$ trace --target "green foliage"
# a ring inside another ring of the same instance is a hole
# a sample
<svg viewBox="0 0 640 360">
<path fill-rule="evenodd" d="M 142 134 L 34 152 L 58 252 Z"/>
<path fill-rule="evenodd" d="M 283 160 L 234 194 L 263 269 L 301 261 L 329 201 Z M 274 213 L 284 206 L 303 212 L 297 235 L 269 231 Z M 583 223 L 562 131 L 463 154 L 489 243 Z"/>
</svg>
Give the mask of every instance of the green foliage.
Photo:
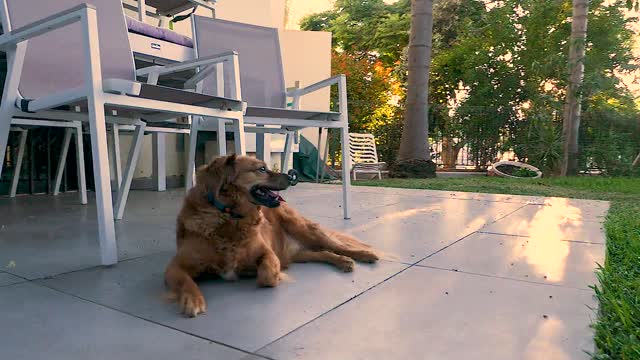
<svg viewBox="0 0 640 360">
<path fill-rule="evenodd" d="M 343 51 L 334 51 L 332 55 L 332 75 L 345 74 L 347 78 L 349 109 L 349 126 L 351 132 L 366 133 L 372 133 L 376 138 L 380 161 L 393 162 L 397 151 L 402 130 L 401 108 L 391 103 L 392 97 L 400 96 L 401 90 L 397 82 L 389 74 L 392 70 L 384 66 L 381 61 L 372 56 L 362 57 Z M 332 136 L 330 144 L 330 152 L 334 163 L 340 155 L 339 146 L 339 136 Z M 336 105 L 338 98 L 337 90 L 334 86 L 331 93 L 332 106 Z"/>
<path fill-rule="evenodd" d="M 595 339 L 597 350 L 593 357 L 595 359 L 640 359 L 640 217 L 640 201 L 633 203 L 614 203 L 609 213 L 605 226 L 607 237 L 607 254 L 605 264 L 597 273 L 599 285 L 594 288 L 599 301 L 600 313 L 597 321 L 594 326 L 596 333 Z"/>
<path fill-rule="evenodd" d="M 600 169 L 611 175 L 638 175 L 638 169 L 632 169 L 631 164 L 640 151 L 640 119 L 637 108 L 630 96 L 617 99 L 603 94 L 588 98 L 587 108 L 584 114 L 580 134 L 582 141 L 581 155 L 584 163 L 588 163 L 589 167 Z"/>
<path fill-rule="evenodd" d="M 512 173 L 513 176 L 525 178 L 531 178 L 536 176 L 537 174 L 536 172 L 526 168 L 520 167 Z"/>
<path fill-rule="evenodd" d="M 492 162 L 500 151 L 513 149 L 518 156 L 545 170 L 555 172 L 559 158 L 559 140 L 568 70 L 567 63 L 571 25 L 571 1 L 505 0 L 487 6 L 481 0 L 442 0 L 434 4 L 434 34 L 429 96 L 430 108 L 430 132 L 435 139 L 446 139 L 451 148 L 467 147 L 477 166 L 482 167 Z M 410 0 L 403 0 L 388 5 L 382 0 L 337 0 L 333 10 L 307 17 L 301 24 L 303 29 L 332 31 L 335 48 L 353 59 L 384 68 L 379 82 L 366 77 L 372 71 L 365 67 L 351 73 L 365 80 L 350 81 L 348 87 L 357 89 L 349 98 L 356 110 L 350 111 L 353 130 L 372 132 L 380 139 L 380 151 L 386 161 L 393 161 L 394 151 L 384 147 L 398 145 L 391 136 L 400 136 L 402 110 L 394 104 L 402 104 L 406 81 L 406 48 L 410 23 Z M 635 34 L 628 28 L 636 19 L 623 16 L 628 5 L 626 0 L 590 0 L 588 41 L 585 62 L 585 80 L 581 92 L 583 100 L 583 116 L 580 136 L 581 166 L 605 169 L 610 174 L 632 174 L 630 163 L 640 150 L 639 110 L 616 75 L 637 70 L 632 50 Z M 358 86 L 372 89 L 368 91 L 358 91 Z"/>
<path fill-rule="evenodd" d="M 526 162 L 537 167 L 542 170 L 545 175 L 558 174 L 562 156 L 561 123 L 553 121 L 550 117 L 539 114 L 532 114 L 527 117 L 526 124 L 525 123 L 516 130 L 526 132 L 518 137 L 519 142 L 513 144 L 514 150 L 520 159 L 526 160 Z"/>
<path fill-rule="evenodd" d="M 300 24 L 301 30 L 332 31 L 334 46 L 342 50 L 347 51 L 359 57 L 366 57 L 375 52 L 384 65 L 391 65 L 398 61 L 403 49 L 407 46 L 410 24 L 410 0 L 401 0 L 393 4 L 385 4 L 383 0 L 336 0 L 333 10 L 305 17 Z"/>
</svg>

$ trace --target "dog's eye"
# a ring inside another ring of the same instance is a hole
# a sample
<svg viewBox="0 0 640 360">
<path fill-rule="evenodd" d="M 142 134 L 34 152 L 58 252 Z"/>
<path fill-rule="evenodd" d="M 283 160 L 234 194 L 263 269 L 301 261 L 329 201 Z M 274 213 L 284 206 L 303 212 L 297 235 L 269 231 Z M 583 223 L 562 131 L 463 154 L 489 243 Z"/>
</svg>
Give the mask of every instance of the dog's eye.
<svg viewBox="0 0 640 360">
<path fill-rule="evenodd" d="M 262 166 L 264 167 L 259 168 L 258 170 L 259 172 L 263 172 L 263 173 L 267 171 L 266 167 Z"/>
</svg>

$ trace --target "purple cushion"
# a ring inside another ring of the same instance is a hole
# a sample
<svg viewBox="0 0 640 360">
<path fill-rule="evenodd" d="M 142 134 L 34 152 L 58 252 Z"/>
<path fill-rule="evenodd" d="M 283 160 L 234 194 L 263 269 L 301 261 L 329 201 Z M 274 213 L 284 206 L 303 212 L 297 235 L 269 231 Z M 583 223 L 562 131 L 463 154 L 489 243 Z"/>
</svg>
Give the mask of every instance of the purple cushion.
<svg viewBox="0 0 640 360">
<path fill-rule="evenodd" d="M 144 23 L 127 16 L 126 19 L 127 25 L 129 32 L 135 33 L 157 39 L 192 48 L 194 47 L 192 39 L 186 36 L 179 34 L 168 29 L 156 27 L 152 25 Z"/>
</svg>

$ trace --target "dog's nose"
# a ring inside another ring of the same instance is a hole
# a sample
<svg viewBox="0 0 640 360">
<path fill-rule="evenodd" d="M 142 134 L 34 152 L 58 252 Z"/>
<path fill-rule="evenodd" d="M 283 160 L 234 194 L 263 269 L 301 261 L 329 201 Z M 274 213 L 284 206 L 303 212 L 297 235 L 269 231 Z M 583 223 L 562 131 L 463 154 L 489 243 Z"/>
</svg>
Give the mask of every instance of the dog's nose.
<svg viewBox="0 0 640 360">
<path fill-rule="evenodd" d="M 295 186 L 298 182 L 298 172 L 294 169 L 290 169 L 287 174 L 290 186 Z"/>
</svg>

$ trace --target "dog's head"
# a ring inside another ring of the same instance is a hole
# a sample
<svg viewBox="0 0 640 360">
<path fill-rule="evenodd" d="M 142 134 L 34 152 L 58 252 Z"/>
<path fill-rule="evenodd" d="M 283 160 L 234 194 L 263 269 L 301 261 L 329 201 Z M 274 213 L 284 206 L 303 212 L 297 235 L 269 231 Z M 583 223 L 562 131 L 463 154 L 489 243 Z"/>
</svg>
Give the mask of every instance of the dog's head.
<svg viewBox="0 0 640 360">
<path fill-rule="evenodd" d="M 223 197 L 232 197 L 235 202 L 242 202 L 247 201 L 253 204 L 273 208 L 278 207 L 283 199 L 275 192 L 289 188 L 289 178 L 286 174 L 278 173 L 269 170 L 264 162 L 251 157 L 231 155 L 231 156 L 217 158 L 207 165 L 200 167 L 197 173 L 197 183 L 205 187 L 207 192 L 212 192 L 216 198 Z"/>
</svg>

